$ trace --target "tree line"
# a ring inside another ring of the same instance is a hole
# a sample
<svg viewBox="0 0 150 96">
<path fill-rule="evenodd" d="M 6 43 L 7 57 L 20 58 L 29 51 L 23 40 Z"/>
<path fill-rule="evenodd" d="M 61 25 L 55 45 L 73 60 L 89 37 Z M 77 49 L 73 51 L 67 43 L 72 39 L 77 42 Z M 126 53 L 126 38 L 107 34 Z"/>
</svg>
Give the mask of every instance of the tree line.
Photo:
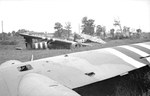
<svg viewBox="0 0 150 96">
<path fill-rule="evenodd" d="M 83 17 L 81 21 L 82 23 L 81 27 L 80 25 L 82 31 L 80 32 L 82 33 L 94 36 L 97 36 L 103 39 L 105 39 L 107 37 L 111 37 L 113 39 L 128 38 L 132 36 L 132 32 L 130 32 L 130 27 L 124 26 L 122 28 L 120 21 L 118 20 L 114 20 L 114 24 L 113 25 L 117 27 L 117 26 L 119 27 L 118 30 L 116 30 L 113 28 L 112 27 L 109 31 L 109 33 L 107 32 L 106 34 L 106 26 L 100 25 L 101 24 L 96 25 L 94 24 L 95 20 L 93 19 L 89 19 L 85 16 L 86 17 Z M 66 22 L 64 26 L 59 22 L 56 22 L 54 25 L 55 32 L 54 33 L 54 37 L 59 38 L 66 39 L 68 39 L 72 36 L 76 34 L 72 32 L 71 22 Z M 7 39 L 8 36 L 19 36 L 19 33 L 25 32 L 29 32 L 29 30 L 24 29 L 20 29 L 16 32 L 14 31 L 6 33 L 5 32 L 1 33 L 0 34 L 0 40 L 4 40 Z M 142 31 L 141 29 L 137 29 L 136 32 L 137 37 L 140 37 L 140 35 Z"/>
<path fill-rule="evenodd" d="M 95 26 L 94 21 L 96 20 L 90 19 L 86 18 L 88 17 L 83 17 L 82 21 L 81 30 L 82 28 L 82 33 L 90 35 L 94 35 L 99 36 L 104 35 L 105 37 L 106 33 L 106 27 L 105 26 L 97 25 L 96 28 L 96 33 L 95 30 Z M 69 22 L 65 23 L 65 24 L 64 28 L 63 26 L 60 22 L 56 22 L 54 28 L 56 31 L 54 33 L 54 37 L 60 38 L 67 39 L 71 36 L 70 35 L 74 34 L 71 29 L 72 27 L 71 28 L 71 23 Z"/>
<path fill-rule="evenodd" d="M 80 32 L 88 35 L 97 36 L 103 39 L 106 39 L 104 38 L 109 37 L 113 39 L 116 39 L 129 38 L 135 35 L 137 36 L 135 37 L 140 37 L 140 35 L 142 31 L 141 29 L 136 29 L 136 33 L 134 33 L 130 31 L 130 27 L 124 26 L 122 28 L 120 21 L 118 20 L 114 20 L 114 27 L 118 27 L 118 30 L 116 30 L 113 28 L 110 29 L 109 32 L 106 32 L 106 26 L 100 25 L 101 24 L 97 25 L 94 24 L 95 20 L 93 19 L 88 19 L 87 17 L 83 17 L 81 23 L 82 21 L 81 29 L 82 31 Z M 54 31 L 54 36 L 59 38 L 68 39 L 71 34 L 75 34 L 73 33 L 72 32 L 71 27 L 71 23 L 69 22 L 67 22 L 65 26 L 64 25 L 64 29 L 63 26 L 60 22 L 56 22 L 55 25 L 54 29 L 56 29 L 55 33 Z"/>
</svg>

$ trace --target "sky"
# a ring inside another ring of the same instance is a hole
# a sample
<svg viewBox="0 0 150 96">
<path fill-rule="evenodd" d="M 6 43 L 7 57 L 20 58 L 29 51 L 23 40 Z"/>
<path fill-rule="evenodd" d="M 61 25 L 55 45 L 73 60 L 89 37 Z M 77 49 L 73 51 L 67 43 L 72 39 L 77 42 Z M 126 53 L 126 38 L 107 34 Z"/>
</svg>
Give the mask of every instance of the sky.
<svg viewBox="0 0 150 96">
<path fill-rule="evenodd" d="M 81 22 L 83 17 L 87 16 L 89 20 L 90 19 L 94 19 L 95 21 L 94 25 L 101 25 L 106 26 L 106 29 L 109 30 L 112 28 L 114 28 L 113 23 L 114 23 L 114 19 L 119 19 L 121 23 L 122 26 L 126 26 L 137 29 L 137 28 L 141 28 L 142 30 L 146 32 L 150 32 L 150 0 L 0 0 L 0 19 L 1 23 L 3 20 L 3 31 L 5 32 L 9 32 L 16 31 L 20 29 L 26 29 L 31 31 L 42 32 L 47 32 L 52 33 L 56 30 L 54 30 L 54 26 L 56 22 L 60 22 L 64 27 L 66 22 L 71 22 L 73 32 L 77 32 L 81 31 L 79 26 L 83 25 L 82 24 Z M 0 25 L 0 33 L 2 32 L 2 28 Z"/>
</svg>

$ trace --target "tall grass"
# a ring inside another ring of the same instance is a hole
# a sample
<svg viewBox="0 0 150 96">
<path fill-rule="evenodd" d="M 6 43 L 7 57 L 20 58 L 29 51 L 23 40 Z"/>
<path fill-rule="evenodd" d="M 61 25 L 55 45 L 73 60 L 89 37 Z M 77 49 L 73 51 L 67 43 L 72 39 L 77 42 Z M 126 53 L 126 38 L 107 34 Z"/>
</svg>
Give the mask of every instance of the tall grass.
<svg viewBox="0 0 150 96">
<path fill-rule="evenodd" d="M 17 45 L 19 43 L 15 40 L 2 40 L 1 42 L 0 40 L 0 44 L 3 45 Z"/>
</svg>

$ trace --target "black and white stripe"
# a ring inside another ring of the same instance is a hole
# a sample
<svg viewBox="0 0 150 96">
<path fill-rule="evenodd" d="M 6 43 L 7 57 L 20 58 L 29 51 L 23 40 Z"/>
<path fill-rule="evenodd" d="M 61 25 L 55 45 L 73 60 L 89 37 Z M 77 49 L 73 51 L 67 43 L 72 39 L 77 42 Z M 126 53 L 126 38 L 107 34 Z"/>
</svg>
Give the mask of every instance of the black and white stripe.
<svg viewBox="0 0 150 96">
<path fill-rule="evenodd" d="M 33 43 L 32 48 L 35 49 L 47 49 L 48 47 L 47 46 L 47 42 L 39 42 L 37 43 Z"/>
</svg>

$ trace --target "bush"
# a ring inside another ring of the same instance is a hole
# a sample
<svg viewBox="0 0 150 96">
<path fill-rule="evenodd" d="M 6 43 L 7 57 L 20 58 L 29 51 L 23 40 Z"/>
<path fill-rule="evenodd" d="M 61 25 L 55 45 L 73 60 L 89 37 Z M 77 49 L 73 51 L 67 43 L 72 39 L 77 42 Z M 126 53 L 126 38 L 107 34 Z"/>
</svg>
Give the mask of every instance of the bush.
<svg viewBox="0 0 150 96">
<path fill-rule="evenodd" d="M 4 41 L 0 41 L 0 44 L 3 45 L 17 45 L 18 43 L 15 39 L 14 41 L 2 40 Z"/>
</svg>

